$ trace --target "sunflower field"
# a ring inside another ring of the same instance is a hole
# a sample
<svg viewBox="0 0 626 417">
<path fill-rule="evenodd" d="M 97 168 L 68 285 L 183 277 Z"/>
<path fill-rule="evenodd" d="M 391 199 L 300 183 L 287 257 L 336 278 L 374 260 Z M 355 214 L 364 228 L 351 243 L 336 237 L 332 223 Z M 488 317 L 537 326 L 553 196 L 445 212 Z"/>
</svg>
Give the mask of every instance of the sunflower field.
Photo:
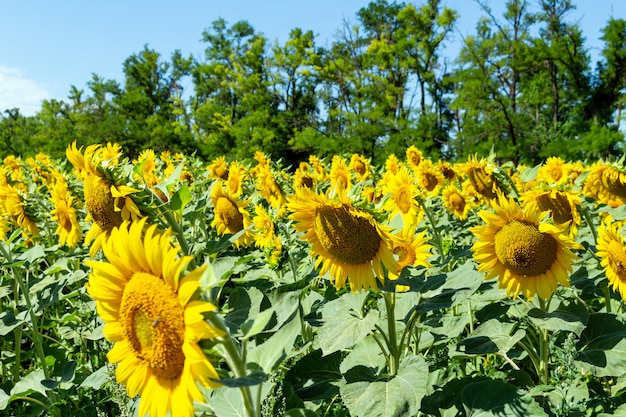
<svg viewBox="0 0 626 417">
<path fill-rule="evenodd" d="M 626 244 L 622 230 L 626 215 L 626 171 L 622 160 L 568 161 L 553 156 L 536 166 L 520 166 L 478 154 L 458 163 L 431 160 L 413 146 L 377 167 L 362 155 L 336 155 L 330 161 L 313 156 L 293 168 L 260 152 L 243 162 L 220 157 L 207 164 L 194 156 L 144 151 L 135 159 L 126 157 L 115 143 L 82 147 L 69 145 L 65 159 L 6 157 L 0 171 L 0 315 L 1 355 L 0 416 L 146 416 L 157 417 L 364 416 L 626 416 Z"/>
</svg>

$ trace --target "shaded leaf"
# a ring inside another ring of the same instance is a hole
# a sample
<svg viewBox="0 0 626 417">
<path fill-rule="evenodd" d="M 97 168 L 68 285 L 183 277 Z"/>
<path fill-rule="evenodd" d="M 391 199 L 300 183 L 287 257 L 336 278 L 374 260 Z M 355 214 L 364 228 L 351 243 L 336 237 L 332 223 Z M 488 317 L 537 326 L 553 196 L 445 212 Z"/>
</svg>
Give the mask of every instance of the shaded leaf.
<svg viewBox="0 0 626 417">
<path fill-rule="evenodd" d="M 496 380 L 489 380 L 469 384 L 461 391 L 461 400 L 467 417 L 510 416 L 528 417 L 531 416 L 548 416 L 548 414 L 535 402 L 530 394 L 514 386 L 504 382 Z"/>
</svg>

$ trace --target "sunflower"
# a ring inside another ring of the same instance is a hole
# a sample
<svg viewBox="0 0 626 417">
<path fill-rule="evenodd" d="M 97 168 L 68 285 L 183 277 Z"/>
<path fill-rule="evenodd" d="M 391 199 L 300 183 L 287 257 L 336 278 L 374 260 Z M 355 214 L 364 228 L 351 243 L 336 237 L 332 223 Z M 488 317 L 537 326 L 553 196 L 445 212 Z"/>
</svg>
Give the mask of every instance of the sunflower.
<svg viewBox="0 0 626 417">
<path fill-rule="evenodd" d="M 549 157 L 539 169 L 537 175 L 537 179 L 541 180 L 549 184 L 561 184 L 568 181 L 568 177 L 565 168 L 565 162 L 562 158 L 558 157 Z"/>
<path fill-rule="evenodd" d="M 424 215 L 417 201 L 419 191 L 413 180 L 411 173 L 407 167 L 403 166 L 395 176 L 386 177 L 387 181 L 383 186 L 383 192 L 386 197 L 383 204 L 382 209 L 390 214 L 390 219 L 393 219 L 396 215 L 401 215 L 405 227 L 409 228 L 415 226 L 420 223 Z"/>
<path fill-rule="evenodd" d="M 618 164 L 606 162 L 597 162 L 589 169 L 589 174 L 585 180 L 583 189 L 584 193 L 596 199 L 599 204 L 606 204 L 612 207 L 620 206 L 626 203 L 626 170 Z"/>
<path fill-rule="evenodd" d="M 286 199 L 284 195 L 283 191 L 277 181 L 276 177 L 271 169 L 270 165 L 258 165 L 256 173 L 256 183 L 255 181 L 256 188 L 260 196 L 264 198 L 272 208 L 279 210 L 278 214 L 279 217 L 283 215 L 281 209 L 283 210 L 286 203 Z"/>
<path fill-rule="evenodd" d="M 88 293 L 95 300 L 98 314 L 104 321 L 104 336 L 115 344 L 106 356 L 110 362 L 117 363 L 116 380 L 125 385 L 129 397 L 140 395 L 138 416 L 165 417 L 170 413 L 172 417 L 190 417 L 194 415 L 194 400 L 202 402 L 204 397 L 198 386 L 213 388 L 219 386 L 217 373 L 198 345 L 199 340 L 217 338 L 224 335 L 205 321 L 203 313 L 217 310 L 215 306 L 195 296 L 204 267 L 197 268 L 183 276 L 183 272 L 192 257 L 178 257 L 178 248 L 171 245 L 171 232 L 158 233 L 155 225 L 148 227 L 144 218 L 137 222 L 125 223 L 114 229 L 102 247 L 107 262 L 85 260 L 86 264 L 92 269 L 87 286 Z"/>
<path fill-rule="evenodd" d="M 142 151 L 136 160 L 133 161 L 139 168 L 141 175 L 137 175 L 145 181 L 148 187 L 153 188 L 159 181 L 157 174 L 157 162 L 155 152 L 151 149 L 147 149 Z"/>
<path fill-rule="evenodd" d="M 253 217 L 252 221 L 254 225 L 254 233 L 255 247 L 264 248 L 271 246 L 275 235 L 274 228 L 274 222 L 263 205 L 259 204 L 255 206 L 255 211 L 256 215 Z"/>
<path fill-rule="evenodd" d="M 415 177 L 420 189 L 430 196 L 435 196 L 439 195 L 439 192 L 445 181 L 444 177 L 440 170 L 435 167 L 431 161 L 427 159 L 423 159 L 420 165 L 415 170 Z"/>
<path fill-rule="evenodd" d="M 406 149 L 406 160 L 408 165 L 413 169 L 418 168 L 424 158 L 422 152 L 417 148 L 413 145 L 412 145 Z"/>
<path fill-rule="evenodd" d="M 498 193 L 500 190 L 496 181 L 493 175 L 493 168 L 489 162 L 484 158 L 479 160 L 476 156 L 468 158 L 467 162 L 459 165 L 459 169 L 467 176 L 476 192 L 486 199 L 487 202 L 496 198 Z"/>
<path fill-rule="evenodd" d="M 314 175 L 317 182 L 321 182 L 326 181 L 327 177 L 327 171 L 325 163 L 318 158 L 314 155 L 309 155 L 309 162 L 313 170 Z"/>
<path fill-rule="evenodd" d="M 103 241 L 114 227 L 118 227 L 126 220 L 136 220 L 142 217 L 140 211 L 132 197 L 138 190 L 125 185 L 116 185 L 111 178 L 113 170 L 120 156 L 119 147 L 111 144 L 104 146 L 97 144 L 88 146 L 83 153 L 74 142 L 67 147 L 66 156 L 78 173 L 78 177 L 82 179 L 84 184 L 84 199 L 88 214 L 86 220 L 92 223 L 90 229 L 85 237 L 85 243 L 91 243 L 90 254 L 92 258 L 101 248 Z"/>
<path fill-rule="evenodd" d="M 597 255 L 601 260 L 601 265 L 604 269 L 610 285 L 615 291 L 619 292 L 623 300 L 626 300 L 626 242 L 621 233 L 624 223 L 623 221 L 615 221 L 607 215 L 598 231 Z"/>
<path fill-rule="evenodd" d="M 530 190 L 523 193 L 520 197 L 521 206 L 530 206 L 533 210 L 544 211 L 548 211 L 554 223 L 559 224 L 566 224 L 570 231 L 575 235 L 578 227 L 583 223 L 578 208 L 582 203 L 580 196 L 575 192 L 571 190 L 561 190 L 553 188 L 543 189 L 538 189 Z"/>
<path fill-rule="evenodd" d="M 335 155 L 332 159 L 329 177 L 330 181 L 330 190 L 335 193 L 341 199 L 347 199 L 347 192 L 351 189 L 352 185 L 350 171 L 345 159 L 341 156 Z"/>
<path fill-rule="evenodd" d="M 498 201 L 492 202 L 495 213 L 483 210 L 479 214 L 486 224 L 469 229 L 479 238 L 473 245 L 474 258 L 478 264 L 478 271 L 487 271 L 486 280 L 498 276 L 501 288 L 506 288 L 508 296 L 515 298 L 521 293 L 529 300 L 536 294 L 544 300 L 549 299 L 559 283 L 569 287 L 569 274 L 572 270 L 572 262 L 577 256 L 571 251 L 582 247 L 564 232 L 564 226 L 554 225 L 541 221 L 544 213 L 527 208 L 523 211 L 515 201 L 501 196 Z"/>
<path fill-rule="evenodd" d="M 252 223 L 251 217 L 246 208 L 250 201 L 240 201 L 225 190 L 220 180 L 213 187 L 211 193 L 211 197 L 214 209 L 214 217 L 211 226 L 216 228 L 219 235 L 230 234 L 234 235 L 249 227 Z M 251 230 L 247 230 L 233 243 L 237 248 L 241 246 L 248 246 L 253 242 Z"/>
<path fill-rule="evenodd" d="M 211 179 L 215 179 L 228 180 L 228 166 L 225 160 L 225 156 L 221 156 L 214 159 L 210 165 L 207 168 L 209 172 L 209 176 Z"/>
<path fill-rule="evenodd" d="M 238 161 L 232 161 L 228 169 L 228 177 L 226 183 L 228 191 L 233 197 L 237 198 L 241 195 L 243 191 L 243 187 L 244 183 L 247 178 L 248 174 L 246 168 Z"/>
<path fill-rule="evenodd" d="M 398 276 L 405 266 L 422 266 L 427 268 L 432 266 L 428 260 L 431 255 L 430 249 L 433 247 L 428 242 L 425 230 L 418 234 L 415 228 L 409 229 L 404 228 L 396 235 L 397 239 L 393 242 L 393 253 L 397 260 L 397 268 L 395 274 L 391 272 L 389 274 Z"/>
<path fill-rule="evenodd" d="M 443 204 L 445 208 L 457 218 L 460 220 L 466 220 L 473 204 L 472 203 L 469 196 L 459 189 L 454 185 L 449 185 L 442 191 Z"/>
<path fill-rule="evenodd" d="M 397 157 L 395 154 L 390 154 L 385 161 L 385 170 L 386 172 L 390 172 L 394 175 L 395 175 L 403 164 Z"/>
<path fill-rule="evenodd" d="M 51 219 L 57 222 L 56 234 L 58 235 L 60 244 L 68 246 L 72 248 L 77 246 L 78 242 L 82 239 L 82 231 L 76 213 L 74 206 L 74 197 L 69 190 L 66 182 L 63 177 L 59 176 L 51 191 L 50 201 L 52 202 L 54 207 L 51 212 Z"/>
<path fill-rule="evenodd" d="M 366 181 L 370 177 L 371 169 L 371 164 L 369 160 L 361 155 L 355 153 L 351 157 L 349 168 L 354 174 L 356 182 Z"/>
<path fill-rule="evenodd" d="M 33 217 L 29 212 L 29 209 L 22 194 L 18 189 L 11 185 L 0 186 L 0 211 L 3 211 L 11 222 L 22 230 L 25 235 L 31 236 L 35 236 L 39 235 L 39 230 Z"/>
<path fill-rule="evenodd" d="M 376 277 L 382 280 L 386 271 L 397 271 L 397 264 L 393 255 L 393 238 L 388 228 L 378 223 L 371 214 L 354 206 L 349 202 L 341 202 L 333 201 L 325 195 L 320 195 L 310 190 L 306 189 L 290 198 L 287 206 L 291 212 L 289 218 L 293 220 L 295 229 L 304 233 L 303 237 L 311 244 L 311 253 L 316 259 L 316 268 L 321 266 L 320 275 L 329 273 L 331 282 L 337 289 L 346 287 L 348 282 L 352 292 L 377 287 Z"/>
</svg>

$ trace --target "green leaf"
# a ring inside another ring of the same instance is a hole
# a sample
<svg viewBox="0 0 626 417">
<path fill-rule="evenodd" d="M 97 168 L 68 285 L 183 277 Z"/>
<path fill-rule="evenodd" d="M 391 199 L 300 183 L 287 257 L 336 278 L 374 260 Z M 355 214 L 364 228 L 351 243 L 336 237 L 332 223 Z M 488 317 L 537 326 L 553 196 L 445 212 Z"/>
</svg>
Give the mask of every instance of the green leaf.
<svg viewBox="0 0 626 417">
<path fill-rule="evenodd" d="M 311 410 L 299 408 L 300 409 L 292 409 L 287 411 L 284 415 L 284 417 L 319 417 L 319 414 Z"/>
<path fill-rule="evenodd" d="M 183 184 L 174 194 L 171 199 L 169 203 L 170 208 L 174 211 L 178 211 L 182 213 L 186 205 L 194 199 L 189 189 L 185 183 Z"/>
<path fill-rule="evenodd" d="M 5 311 L 0 314 L 0 336 L 4 336 L 11 332 L 11 331 L 25 322 L 24 320 L 19 320 L 15 317 L 13 313 L 9 311 Z"/>
<path fill-rule="evenodd" d="M 586 308 L 579 303 L 563 300 L 556 309 L 546 312 L 538 308 L 532 308 L 527 312 L 527 316 L 535 325 L 541 329 L 548 330 L 552 332 L 567 331 L 572 332 L 579 336 L 586 326 L 589 316 Z"/>
<path fill-rule="evenodd" d="M 289 382 L 297 393 L 298 397 L 305 401 L 314 401 L 332 398 L 339 393 L 338 383 L 342 377 L 340 369 L 341 360 L 343 356 L 341 352 L 334 352 L 324 357 L 320 348 L 308 354 L 297 361 L 288 371 L 285 376 L 285 380 Z"/>
<path fill-rule="evenodd" d="M 263 311 L 262 311 L 257 314 L 251 319 L 243 323 L 240 327 L 244 340 L 246 340 L 262 332 L 273 317 L 275 313 L 273 308 L 269 308 Z"/>
<path fill-rule="evenodd" d="M 511 349 L 526 335 L 524 330 L 517 330 L 512 336 L 511 333 L 516 324 L 512 323 L 504 323 L 496 319 L 491 319 L 477 327 L 475 331 L 468 337 L 460 341 L 457 345 L 457 349 L 461 352 L 469 354 L 506 353 Z"/>
<path fill-rule="evenodd" d="M 319 329 L 318 336 L 320 346 L 325 355 L 329 354 L 342 349 L 350 348 L 372 331 L 375 327 L 378 317 L 378 311 L 372 310 L 363 317 L 362 310 L 363 302 L 368 293 L 363 291 L 358 293 L 347 293 L 335 300 L 328 302 L 322 309 L 322 316 L 324 323 Z"/>
<path fill-rule="evenodd" d="M 61 383 L 71 381 L 74 377 L 74 373 L 77 363 L 77 362 L 72 360 L 66 363 L 63 368 L 61 378 L 57 380 L 47 379 L 42 380 L 41 383 L 48 389 L 53 390 L 57 388 Z"/>
<path fill-rule="evenodd" d="M 47 257 L 46 256 L 43 246 L 36 244 L 18 257 L 17 259 L 20 260 L 27 261 L 26 264 L 31 264 L 39 259 Z"/>
<path fill-rule="evenodd" d="M 355 416 L 372 417 L 413 416 L 418 413 L 421 401 L 427 392 L 428 372 L 428 366 L 422 357 L 415 356 L 408 356 L 400 364 L 398 374 L 386 380 L 371 381 L 367 379 L 363 380 L 361 375 L 357 373 L 354 380 L 350 372 L 345 374 L 345 382 L 340 385 L 341 396 L 351 415 Z"/>
<path fill-rule="evenodd" d="M 109 371 L 107 365 L 105 365 L 95 371 L 91 373 L 80 385 L 80 387 L 89 388 L 97 390 L 101 388 L 105 383 L 109 381 L 110 376 Z"/>
<path fill-rule="evenodd" d="M 26 375 L 19 380 L 12 389 L 10 393 L 12 397 L 20 395 L 25 395 L 29 393 L 35 391 L 47 397 L 46 388 L 40 383 L 46 378 L 42 369 L 37 369 Z"/>
<path fill-rule="evenodd" d="M 581 339 L 578 347 L 580 353 L 577 355 L 575 363 L 584 370 L 588 370 L 593 374 L 599 377 L 612 376 L 619 376 L 626 373 L 626 325 L 623 318 L 607 313 L 598 313 L 590 315 L 587 327 L 581 334 Z"/>
<path fill-rule="evenodd" d="M 0 410 L 4 410 L 6 408 L 10 401 L 10 397 L 4 390 L 0 389 Z"/>
<path fill-rule="evenodd" d="M 242 377 L 236 378 L 223 378 L 218 380 L 221 384 L 227 387 L 232 388 L 237 388 L 247 386 L 252 386 L 260 384 L 267 380 L 267 374 L 260 370 L 253 370 L 247 375 Z"/>
<path fill-rule="evenodd" d="M 350 369 L 355 367 L 361 365 L 377 370 L 382 369 L 386 363 L 385 359 L 380 348 L 372 336 L 370 335 L 359 341 L 341 363 L 341 372 L 345 373 Z"/>
<path fill-rule="evenodd" d="M 513 416 L 525 417 L 540 416 L 549 416 L 533 399 L 530 394 L 514 386 L 496 379 L 468 384 L 461 392 L 461 400 L 467 416 L 475 417 L 502 416 L 512 417 Z"/>
<path fill-rule="evenodd" d="M 255 363 L 268 374 L 275 369 L 283 362 L 297 353 L 294 349 L 294 344 L 301 331 L 301 327 L 299 318 L 295 317 L 288 322 L 279 330 L 263 343 L 255 347 L 250 350 L 247 359 L 248 363 Z"/>
<path fill-rule="evenodd" d="M 250 317 L 254 317 L 261 312 L 261 303 L 263 302 L 264 296 L 262 292 L 255 288 L 243 289 L 245 288 L 237 287 L 230 295 L 228 299 L 228 307 L 231 311 L 225 316 L 225 322 L 232 334 L 238 334 L 240 328 Z"/>
</svg>

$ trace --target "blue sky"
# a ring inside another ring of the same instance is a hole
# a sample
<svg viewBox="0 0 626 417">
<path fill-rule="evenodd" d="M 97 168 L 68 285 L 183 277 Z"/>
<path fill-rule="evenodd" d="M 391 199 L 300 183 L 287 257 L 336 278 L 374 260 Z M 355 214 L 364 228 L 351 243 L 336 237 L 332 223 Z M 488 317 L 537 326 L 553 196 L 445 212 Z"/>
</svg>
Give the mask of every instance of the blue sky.
<svg viewBox="0 0 626 417">
<path fill-rule="evenodd" d="M 22 114 L 32 115 L 39 109 L 43 99 L 66 99 L 72 85 L 88 91 L 86 84 L 94 73 L 106 79 L 123 80 L 122 65 L 124 60 L 147 45 L 167 60 L 174 50 L 179 49 L 183 54 L 201 57 L 204 46 L 200 39 L 203 31 L 215 20 L 221 17 L 231 24 L 244 19 L 270 40 L 284 43 L 291 29 L 298 27 L 315 32 L 318 44 L 330 43 L 345 21 L 356 21 L 356 11 L 370 3 L 364 0 L 206 0 L 202 1 L 180 0 L 176 2 L 159 0 L 111 0 L 104 2 L 89 0 L 0 0 L 0 111 L 18 106 Z M 600 46 L 600 30 L 610 17 L 626 18 L 626 0 L 571 0 L 578 7 L 568 18 L 579 23 L 587 40 L 587 47 L 597 50 Z M 444 0 L 445 5 L 459 11 L 460 17 L 453 41 L 447 49 L 455 57 L 462 36 L 473 34 L 475 22 L 482 13 L 474 0 Z M 504 4 L 504 0 L 488 0 L 494 9 Z M 417 5 L 424 4 L 421 0 L 411 2 Z"/>
</svg>

